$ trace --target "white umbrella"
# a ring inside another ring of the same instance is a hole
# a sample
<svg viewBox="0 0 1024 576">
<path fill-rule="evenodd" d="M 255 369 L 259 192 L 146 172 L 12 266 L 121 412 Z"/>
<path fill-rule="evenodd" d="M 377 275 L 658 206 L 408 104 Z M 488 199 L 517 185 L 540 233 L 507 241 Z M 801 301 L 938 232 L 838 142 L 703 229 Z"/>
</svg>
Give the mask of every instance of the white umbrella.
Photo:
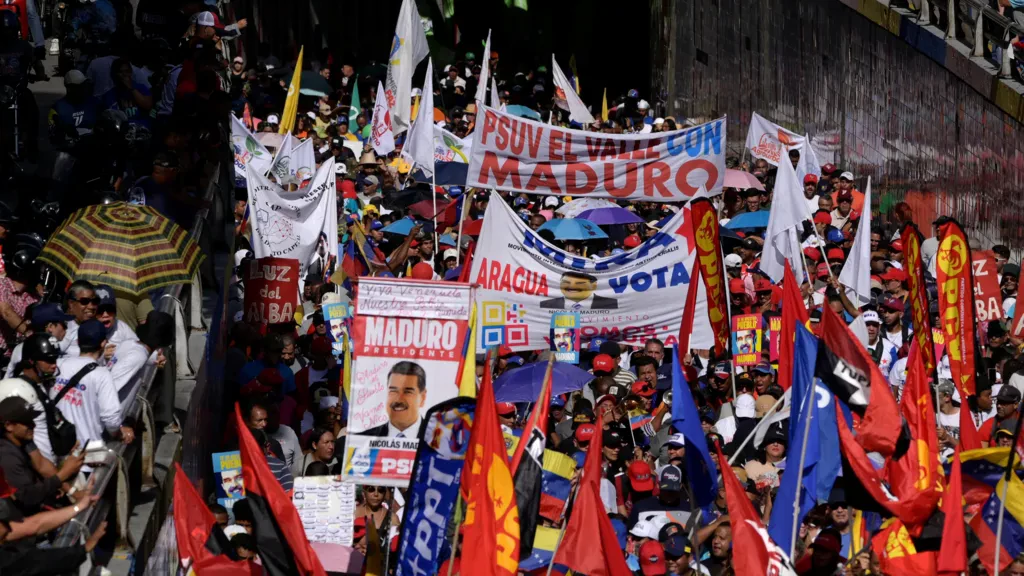
<svg viewBox="0 0 1024 576">
<path fill-rule="evenodd" d="M 558 208 L 556 212 L 562 215 L 566 218 L 574 218 L 584 211 L 602 208 L 619 207 L 616 203 L 605 199 L 595 198 L 579 198 L 571 201 Z"/>
</svg>

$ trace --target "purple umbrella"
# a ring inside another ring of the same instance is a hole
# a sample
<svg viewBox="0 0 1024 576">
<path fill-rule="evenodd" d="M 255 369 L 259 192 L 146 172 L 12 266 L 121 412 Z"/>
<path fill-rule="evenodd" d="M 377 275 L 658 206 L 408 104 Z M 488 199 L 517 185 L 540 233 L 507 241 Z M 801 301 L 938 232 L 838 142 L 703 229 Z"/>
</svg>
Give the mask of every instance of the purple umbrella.
<svg viewBox="0 0 1024 576">
<path fill-rule="evenodd" d="M 584 219 L 599 225 L 627 224 L 632 223 L 644 223 L 645 221 L 634 213 L 624 208 L 616 206 L 611 206 L 584 210 L 577 214 L 574 218 Z"/>
<path fill-rule="evenodd" d="M 497 402 L 535 402 L 539 396 L 543 383 L 547 367 L 547 362 L 535 362 L 508 371 L 503 374 L 494 382 L 495 398 Z M 594 378 L 593 374 L 567 363 L 555 362 L 553 366 L 552 377 L 553 387 L 552 396 L 579 390 Z"/>
</svg>

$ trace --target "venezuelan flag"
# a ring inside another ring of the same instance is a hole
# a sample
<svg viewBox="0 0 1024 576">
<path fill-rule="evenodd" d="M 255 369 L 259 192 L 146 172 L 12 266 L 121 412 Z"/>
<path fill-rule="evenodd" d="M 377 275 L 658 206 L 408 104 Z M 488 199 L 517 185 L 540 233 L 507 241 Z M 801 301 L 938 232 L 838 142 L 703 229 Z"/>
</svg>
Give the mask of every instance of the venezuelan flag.
<svg viewBox="0 0 1024 576">
<path fill-rule="evenodd" d="M 542 526 L 537 526 L 532 553 L 530 557 L 521 561 L 519 565 L 519 570 L 523 572 L 531 572 L 537 570 L 546 570 L 554 552 L 558 540 L 559 530 L 555 528 Z M 563 565 L 556 564 L 555 567 L 564 573 L 567 569 Z"/>
<path fill-rule="evenodd" d="M 851 529 L 850 557 L 854 556 L 866 547 L 870 541 L 871 535 L 881 527 L 882 521 L 881 515 L 876 512 L 865 512 L 858 510 L 854 516 Z"/>
<path fill-rule="evenodd" d="M 541 516 L 554 521 L 560 519 L 571 491 L 571 480 L 576 470 L 576 463 L 573 458 L 565 454 L 551 450 L 545 450 L 543 457 L 542 484 L 541 502 L 539 511 Z"/>
<path fill-rule="evenodd" d="M 653 417 L 642 410 L 637 409 L 629 412 L 630 421 L 631 430 L 637 430 L 653 420 Z"/>
<path fill-rule="evenodd" d="M 990 573 L 997 573 L 994 569 L 996 546 L 1002 546 L 1000 553 L 1000 572 L 1008 566 L 1024 549 L 1024 483 L 1014 474 L 1007 480 L 1001 479 L 988 498 L 980 513 L 971 520 L 970 525 L 982 543 L 978 556 Z M 1006 502 L 1000 543 L 996 541 L 996 535 L 1001 502 Z M 1005 500 L 1000 499 L 1005 488 Z"/>
<path fill-rule="evenodd" d="M 968 505 L 980 505 L 987 502 L 994 488 L 998 485 L 1005 470 L 1009 449 L 1004 447 L 971 450 L 961 453 L 961 464 L 964 498 Z M 947 477 L 950 472 L 948 463 L 946 469 Z"/>
</svg>

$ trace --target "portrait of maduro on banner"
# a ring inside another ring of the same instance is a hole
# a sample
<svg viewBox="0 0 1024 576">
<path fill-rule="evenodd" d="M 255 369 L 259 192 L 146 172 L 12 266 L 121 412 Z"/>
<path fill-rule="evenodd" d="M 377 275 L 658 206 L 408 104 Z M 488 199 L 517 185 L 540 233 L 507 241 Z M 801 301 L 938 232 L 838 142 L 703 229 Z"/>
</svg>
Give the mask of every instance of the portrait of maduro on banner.
<svg viewBox="0 0 1024 576">
<path fill-rule="evenodd" d="M 550 335 L 551 349 L 555 354 L 555 359 L 560 362 L 579 364 L 581 343 L 580 338 L 580 312 L 557 312 L 552 315 Z"/>
<path fill-rule="evenodd" d="M 518 117 L 481 104 L 477 111 L 475 136 L 469 163 L 467 185 L 471 187 L 549 195 L 598 197 L 656 202 L 679 202 L 694 197 L 702 187 L 712 195 L 721 193 L 725 177 L 725 152 L 726 118 L 719 118 L 705 124 L 671 132 L 642 134 L 607 134 L 568 129 Z"/>
<path fill-rule="evenodd" d="M 761 361 L 762 339 L 762 319 L 760 315 L 755 314 L 733 315 L 733 346 L 732 350 L 735 366 L 753 366 Z"/>
<path fill-rule="evenodd" d="M 652 338 L 659 338 L 669 347 L 677 342 L 681 320 L 680 307 L 690 289 L 697 289 L 694 329 L 691 339 L 691 347 L 710 349 L 714 342 L 703 284 L 692 281 L 696 264 L 696 252 L 689 208 L 683 208 L 655 234 L 638 247 L 620 254 L 600 259 L 592 259 L 564 252 L 535 233 L 494 193 L 485 215 L 482 231 L 471 265 L 469 280 L 477 289 L 475 301 L 478 313 L 477 351 L 482 351 L 491 346 L 508 346 L 514 350 L 550 349 L 552 319 L 557 313 L 574 312 L 580 316 L 578 340 L 586 341 L 598 336 L 637 346 Z"/>
<path fill-rule="evenodd" d="M 361 278 L 358 285 L 352 330 L 353 360 L 348 419 L 348 433 L 342 468 L 343 479 L 364 484 L 406 487 L 411 477 L 423 418 L 432 407 L 458 396 L 459 368 L 469 324 L 471 291 L 469 284 L 375 278 Z"/>
</svg>

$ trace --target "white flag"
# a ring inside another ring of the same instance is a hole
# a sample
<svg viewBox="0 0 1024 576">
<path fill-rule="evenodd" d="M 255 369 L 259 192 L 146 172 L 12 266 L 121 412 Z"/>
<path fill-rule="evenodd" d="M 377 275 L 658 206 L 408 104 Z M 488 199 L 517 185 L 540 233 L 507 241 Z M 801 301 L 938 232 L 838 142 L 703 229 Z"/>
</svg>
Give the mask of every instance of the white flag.
<svg viewBox="0 0 1024 576">
<path fill-rule="evenodd" d="M 270 168 L 270 172 L 279 184 L 284 184 L 290 177 L 291 157 L 295 148 L 300 144 L 290 133 L 285 134 L 276 151 Z"/>
<path fill-rule="evenodd" d="M 570 112 L 570 120 L 577 122 L 586 126 L 593 123 L 594 119 L 585 105 L 577 94 L 574 87 L 568 80 L 560 68 L 553 54 L 552 56 L 552 71 L 553 79 L 556 89 L 555 99 L 557 104 Z"/>
<path fill-rule="evenodd" d="M 432 60 L 428 58 L 428 63 L 418 115 L 408 135 L 407 141 L 403 149 L 403 153 L 428 175 L 432 173 L 434 168 L 434 135 L 433 112 L 434 108 L 433 95 Z"/>
<path fill-rule="evenodd" d="M 433 162 L 442 162 L 468 164 L 472 153 L 473 135 L 466 138 L 462 139 L 442 128 L 435 126 L 433 128 L 434 147 L 433 150 Z"/>
<path fill-rule="evenodd" d="M 236 176 L 242 178 L 246 177 L 246 166 L 251 164 L 257 172 L 263 174 L 268 170 L 272 162 L 272 156 L 268 149 L 260 143 L 238 118 L 232 115 L 231 120 L 231 138 L 234 154 L 234 166 Z"/>
<path fill-rule="evenodd" d="M 788 160 L 788 151 L 792 149 L 800 150 L 803 156 L 803 150 L 808 139 L 778 125 L 754 112 L 752 116 L 746 139 L 745 146 L 755 158 L 761 158 L 775 166 L 779 166 L 782 159 Z"/>
<path fill-rule="evenodd" d="M 871 272 L 870 268 L 871 256 L 870 236 L 871 232 L 870 206 L 871 196 L 871 184 L 869 176 L 864 196 L 864 209 L 861 215 L 851 251 L 843 267 L 839 277 L 840 283 L 847 288 L 847 294 L 851 301 L 863 306 L 870 302 L 871 296 Z"/>
<path fill-rule="evenodd" d="M 290 193 L 257 172 L 251 166 L 247 167 L 248 198 L 250 218 L 252 225 L 252 248 L 255 258 L 270 257 L 294 258 L 300 262 L 300 291 L 304 282 L 309 265 L 322 250 L 324 259 L 331 267 L 338 262 L 337 201 L 334 170 L 335 161 L 332 156 L 316 172 L 308 191 L 302 194 Z"/>
<path fill-rule="evenodd" d="M 819 178 L 821 177 L 821 165 L 814 150 L 814 146 L 809 136 L 804 136 L 806 144 L 800 151 L 800 155 L 798 165 L 796 169 L 798 180 L 803 183 L 805 176 L 809 174 L 813 174 Z"/>
<path fill-rule="evenodd" d="M 305 181 L 307 183 L 313 176 L 316 169 L 315 152 L 312 138 L 308 138 L 299 144 L 292 150 L 289 168 L 291 182 L 301 186 Z"/>
<path fill-rule="evenodd" d="M 393 115 L 393 132 L 396 136 L 410 127 L 412 77 L 418 63 L 428 56 L 429 50 L 423 26 L 414 0 L 403 0 L 390 53 L 386 81 L 386 92 L 387 104 Z"/>
<path fill-rule="evenodd" d="M 490 86 L 491 101 L 490 104 L 491 107 L 498 107 L 500 100 L 499 94 L 497 88 L 497 79 L 492 77 L 491 79 Z"/>
<path fill-rule="evenodd" d="M 393 116 L 388 104 L 383 87 L 379 81 L 376 99 L 374 107 L 370 139 L 371 144 L 376 153 L 381 156 L 385 156 L 395 149 L 394 132 L 392 121 Z"/>
<path fill-rule="evenodd" d="M 489 56 L 491 49 L 491 32 L 489 28 L 487 39 L 485 44 L 482 62 L 478 82 L 476 89 L 475 100 L 482 104 L 486 103 L 485 101 L 487 92 L 487 88 L 490 77 L 489 68 Z M 496 106 L 492 100 L 491 106 Z"/>
<path fill-rule="evenodd" d="M 800 279 L 802 267 L 797 259 L 803 257 L 798 235 L 807 211 L 801 185 L 796 178 L 796 174 L 790 162 L 786 161 L 779 163 L 773 197 L 760 265 L 761 270 L 777 283 L 782 280 L 787 258 L 795 273 Z"/>
</svg>

